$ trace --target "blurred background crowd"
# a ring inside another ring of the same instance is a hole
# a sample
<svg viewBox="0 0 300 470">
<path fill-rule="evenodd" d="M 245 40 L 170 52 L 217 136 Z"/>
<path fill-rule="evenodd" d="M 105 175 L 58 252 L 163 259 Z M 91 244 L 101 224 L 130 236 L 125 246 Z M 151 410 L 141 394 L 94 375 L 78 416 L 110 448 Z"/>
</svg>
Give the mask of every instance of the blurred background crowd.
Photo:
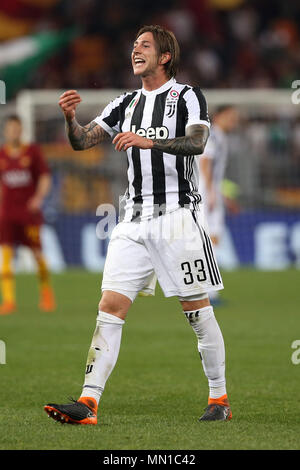
<svg viewBox="0 0 300 470">
<path fill-rule="evenodd" d="M 57 103 L 61 90 L 78 89 L 83 97 L 77 115 L 80 124 L 86 124 L 96 117 L 108 102 L 123 91 L 140 87 L 140 81 L 133 76 L 130 59 L 133 42 L 140 27 L 145 24 L 161 24 L 174 32 L 181 46 L 181 59 L 177 81 L 200 86 L 207 97 L 209 113 L 212 118 L 215 107 L 233 100 L 242 115 L 239 128 L 229 136 L 229 159 L 225 178 L 234 185 L 230 187 L 240 205 L 240 214 L 227 214 L 228 233 L 224 235 L 238 253 L 225 265 L 252 264 L 276 269 L 300 262 L 300 103 L 300 19 L 300 3 L 295 0 L 40 0 L 0 0 L 0 80 L 6 85 L 6 106 L 0 106 L 0 145 L 3 141 L 2 124 L 5 115 L 18 111 L 30 138 L 39 144 L 52 169 L 53 189 L 45 207 L 45 220 L 55 235 L 66 264 L 83 264 L 90 269 L 99 269 L 99 240 L 95 238 L 96 209 L 99 204 L 112 203 L 116 206 L 126 187 L 126 157 L 115 154 L 111 144 L 98 146 L 83 152 L 75 152 L 71 148 L 65 134 L 63 117 Z M 234 252 L 226 243 L 224 254 Z M 270 251 L 274 246 L 280 251 L 275 255 Z M 106 245 L 101 248 L 104 260 Z M 50 251 L 53 260 L 53 242 Z"/>
<path fill-rule="evenodd" d="M 178 81 L 200 84 L 204 88 L 281 88 L 290 87 L 291 82 L 300 77 L 300 3 L 293 0 L 128 0 L 119 1 L 84 0 L 1 0 L 0 17 L 0 42 L 41 32 L 73 31 L 73 40 L 62 47 L 39 68 L 39 73 L 29 77 L 26 86 L 30 88 L 132 88 L 137 84 L 132 76 L 129 58 L 133 40 L 139 27 L 144 24 L 162 24 L 174 32 L 181 46 L 181 63 Z"/>
</svg>

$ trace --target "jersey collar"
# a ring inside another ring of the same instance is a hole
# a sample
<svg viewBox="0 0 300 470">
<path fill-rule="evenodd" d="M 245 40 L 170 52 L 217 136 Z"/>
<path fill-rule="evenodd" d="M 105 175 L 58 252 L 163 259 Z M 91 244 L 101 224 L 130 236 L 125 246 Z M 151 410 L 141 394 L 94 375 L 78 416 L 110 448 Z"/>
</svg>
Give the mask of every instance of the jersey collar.
<svg viewBox="0 0 300 470">
<path fill-rule="evenodd" d="M 156 89 L 149 91 L 142 88 L 142 93 L 147 96 L 148 95 L 155 95 L 160 94 L 164 92 L 173 86 L 176 82 L 175 78 L 172 78 L 169 80 L 160 87 L 157 89 Z"/>
</svg>

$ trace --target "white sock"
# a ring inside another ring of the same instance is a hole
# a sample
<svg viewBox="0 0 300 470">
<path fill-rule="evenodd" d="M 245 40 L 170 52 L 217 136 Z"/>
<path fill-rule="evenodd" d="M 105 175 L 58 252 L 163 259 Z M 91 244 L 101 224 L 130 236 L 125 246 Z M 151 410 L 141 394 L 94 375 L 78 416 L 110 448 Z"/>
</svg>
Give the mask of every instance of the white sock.
<svg viewBox="0 0 300 470">
<path fill-rule="evenodd" d="M 198 339 L 198 350 L 200 354 L 205 375 L 208 379 L 209 389 L 209 398 L 219 398 L 226 394 L 225 365 L 225 351 L 223 337 L 211 306 L 210 306 L 194 311 L 186 311 L 184 312 Z"/>
<path fill-rule="evenodd" d="M 103 392 L 106 382 L 110 375 L 116 363 L 119 354 L 122 332 L 124 321 L 114 315 L 109 314 L 105 312 L 99 311 L 97 318 L 96 325 L 90 349 L 89 350 L 86 367 L 85 381 L 82 392 L 81 397 L 93 397 L 98 403 Z"/>
</svg>

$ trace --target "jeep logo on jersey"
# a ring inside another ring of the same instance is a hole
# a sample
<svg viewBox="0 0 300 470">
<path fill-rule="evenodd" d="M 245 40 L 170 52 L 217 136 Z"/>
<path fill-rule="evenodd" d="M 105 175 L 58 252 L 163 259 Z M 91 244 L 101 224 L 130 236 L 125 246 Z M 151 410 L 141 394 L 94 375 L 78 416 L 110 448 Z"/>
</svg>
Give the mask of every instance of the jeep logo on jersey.
<svg viewBox="0 0 300 470">
<path fill-rule="evenodd" d="M 169 134 L 168 128 L 164 126 L 160 127 L 149 127 L 146 129 L 141 128 L 137 130 L 136 129 L 136 125 L 132 125 L 131 128 L 131 132 L 135 133 L 140 136 L 143 137 L 151 139 L 167 139 Z"/>
</svg>

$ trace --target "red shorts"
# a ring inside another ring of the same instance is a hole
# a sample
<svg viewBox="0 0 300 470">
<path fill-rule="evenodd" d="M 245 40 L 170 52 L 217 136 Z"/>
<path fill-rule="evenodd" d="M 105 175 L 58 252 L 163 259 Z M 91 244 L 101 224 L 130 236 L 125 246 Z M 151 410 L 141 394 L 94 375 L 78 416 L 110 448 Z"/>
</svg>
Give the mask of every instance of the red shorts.
<svg viewBox="0 0 300 470">
<path fill-rule="evenodd" d="M 40 224 L 22 224 L 18 222 L 7 220 L 0 220 L 0 244 L 17 245 L 23 245 L 27 246 L 31 248 L 41 248 L 40 231 Z"/>
</svg>

